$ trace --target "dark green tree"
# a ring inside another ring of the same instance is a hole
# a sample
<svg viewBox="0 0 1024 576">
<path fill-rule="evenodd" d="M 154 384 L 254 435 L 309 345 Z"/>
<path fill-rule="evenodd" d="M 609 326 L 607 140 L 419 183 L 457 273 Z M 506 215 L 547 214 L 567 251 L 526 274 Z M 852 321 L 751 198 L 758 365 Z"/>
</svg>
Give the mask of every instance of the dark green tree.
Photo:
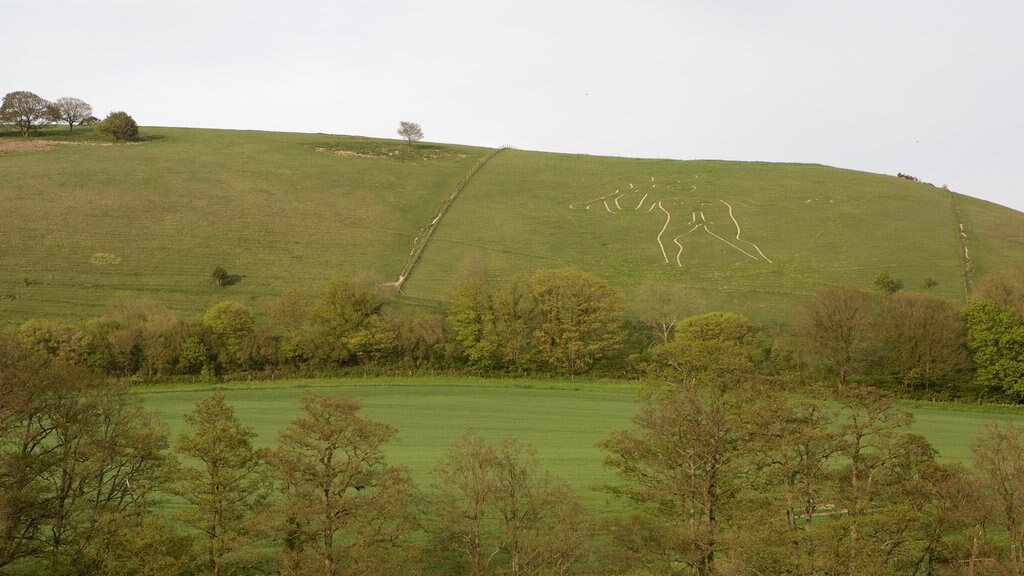
<svg viewBox="0 0 1024 576">
<path fill-rule="evenodd" d="M 95 125 L 95 130 L 100 133 L 106 134 L 116 141 L 122 142 L 137 138 L 139 131 L 138 126 L 135 120 L 125 112 L 121 111 L 112 112 L 103 120 Z"/>
</svg>

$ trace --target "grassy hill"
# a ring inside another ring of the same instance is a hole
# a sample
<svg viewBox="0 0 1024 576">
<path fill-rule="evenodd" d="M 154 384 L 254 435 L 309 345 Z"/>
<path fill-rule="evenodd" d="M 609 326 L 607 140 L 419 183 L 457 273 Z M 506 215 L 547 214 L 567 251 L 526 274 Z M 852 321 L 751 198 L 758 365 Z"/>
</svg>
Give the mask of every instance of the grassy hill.
<svg viewBox="0 0 1024 576">
<path fill-rule="evenodd" d="M 231 297 L 259 310 L 290 286 L 315 291 L 331 278 L 372 274 L 385 281 L 397 278 L 420 231 L 436 220 L 431 240 L 402 290 L 414 301 L 444 300 L 459 266 L 468 259 L 483 261 L 496 281 L 544 267 L 576 266 L 606 278 L 629 298 L 639 283 L 652 277 L 689 286 L 714 309 L 742 311 L 758 322 L 785 322 L 800 297 L 828 284 L 847 283 L 868 287 L 882 269 L 917 290 L 928 277 L 939 283 L 932 291 L 959 301 L 964 297 L 960 229 L 961 223 L 975 277 L 1019 258 L 1024 251 L 1024 213 L 907 180 L 814 165 L 624 159 L 504 150 L 477 171 L 440 220 L 437 210 L 490 149 L 422 143 L 410 151 L 404 142 L 340 136 L 187 129 L 147 128 L 144 142 L 107 146 L 83 129 L 73 136 L 54 128 L 29 147 L 12 134 L 0 136 L 0 323 L 46 317 L 84 318 L 99 315 L 115 295 L 127 293 L 151 297 L 186 315 L 197 315 L 214 302 Z M 209 274 L 221 265 L 240 281 L 225 288 L 214 287 Z"/>
</svg>

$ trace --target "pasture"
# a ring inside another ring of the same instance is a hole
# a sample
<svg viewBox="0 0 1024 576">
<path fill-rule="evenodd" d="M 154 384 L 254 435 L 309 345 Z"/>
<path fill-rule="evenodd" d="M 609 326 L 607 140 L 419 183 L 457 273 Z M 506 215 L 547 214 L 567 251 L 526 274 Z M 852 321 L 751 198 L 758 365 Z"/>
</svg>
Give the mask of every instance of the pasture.
<svg viewBox="0 0 1024 576">
<path fill-rule="evenodd" d="M 111 146 L 82 127 L 72 135 L 53 127 L 29 142 L 8 132 L 0 136 L 0 324 L 18 324 L 32 318 L 88 319 L 103 314 L 113 298 L 127 294 L 157 300 L 182 316 L 196 318 L 213 303 L 233 298 L 263 316 L 267 304 L 291 287 L 316 293 L 331 279 L 367 276 L 382 282 L 396 280 L 417 237 L 433 221 L 438 225 L 403 289 L 405 299 L 424 305 L 444 304 L 466 259 L 484 264 L 495 283 L 542 268 L 573 266 L 603 277 L 625 294 L 627 306 L 642 282 L 651 278 L 686 286 L 714 310 L 740 312 L 760 324 L 785 324 L 802 297 L 824 286 L 845 283 L 868 288 L 883 269 L 911 290 L 921 290 L 926 278 L 938 282 L 930 291 L 961 303 L 966 290 L 960 256 L 966 246 L 973 278 L 1016 261 L 1024 247 L 1024 214 L 923 183 L 817 165 L 615 158 L 505 150 L 477 171 L 442 218 L 437 212 L 458 184 L 491 149 L 421 142 L 411 149 L 404 142 L 345 136 L 170 128 L 143 128 L 141 142 Z M 210 278 L 215 267 L 224 267 L 238 282 L 220 289 Z"/>
<path fill-rule="evenodd" d="M 408 466 L 419 487 L 428 487 L 431 470 L 442 457 L 446 448 L 468 428 L 493 441 L 509 435 L 535 447 L 542 468 L 566 479 L 592 508 L 600 508 L 611 499 L 597 489 L 600 484 L 617 480 L 614 474 L 603 467 L 604 453 L 594 445 L 614 431 L 629 427 L 637 408 L 634 383 L 542 380 L 494 380 L 452 377 L 427 377 L 399 379 L 386 378 L 240 383 L 220 387 L 242 422 L 257 429 L 259 446 L 272 447 L 280 430 L 299 414 L 298 399 L 307 389 L 320 393 L 352 396 L 363 401 L 362 416 L 391 424 L 398 429 L 398 437 L 386 449 L 392 463 Z M 970 464 L 972 441 L 987 424 L 1009 422 L 1024 424 L 1024 411 L 1007 407 L 906 404 L 900 406 L 912 412 L 915 418 L 911 431 L 924 435 L 937 448 L 941 460 Z M 196 385 L 140 392 L 146 406 L 161 413 L 175 437 L 185 426 L 183 415 L 211 391 Z"/>
</svg>

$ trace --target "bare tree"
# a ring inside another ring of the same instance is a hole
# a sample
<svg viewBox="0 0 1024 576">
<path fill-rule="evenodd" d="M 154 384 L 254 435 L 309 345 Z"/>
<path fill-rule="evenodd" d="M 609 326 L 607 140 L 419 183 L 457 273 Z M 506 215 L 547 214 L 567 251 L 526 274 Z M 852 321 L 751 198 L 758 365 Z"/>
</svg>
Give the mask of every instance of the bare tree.
<svg viewBox="0 0 1024 576">
<path fill-rule="evenodd" d="M 6 94 L 0 107 L 0 121 L 11 124 L 19 128 L 24 136 L 28 136 L 32 130 L 48 125 L 52 111 L 50 102 L 34 93 L 26 91 L 17 91 Z"/>
<path fill-rule="evenodd" d="M 798 315 L 796 325 L 798 334 L 810 345 L 811 349 L 833 369 L 840 384 L 845 384 L 848 379 L 858 369 L 858 354 L 871 337 L 872 320 L 875 314 L 873 297 L 861 289 L 845 286 L 834 286 L 820 290 L 803 302 Z"/>
<path fill-rule="evenodd" d="M 413 122 L 401 121 L 400 123 L 400 127 L 397 133 L 408 141 L 410 148 L 412 147 L 413 143 L 423 139 L 423 132 L 419 124 Z"/>
<path fill-rule="evenodd" d="M 55 101 L 52 106 L 53 118 L 68 123 L 69 127 L 69 131 L 73 131 L 73 126 L 78 123 L 88 118 L 92 115 L 92 107 L 87 103 L 77 98 L 67 97 L 62 97 Z"/>
</svg>

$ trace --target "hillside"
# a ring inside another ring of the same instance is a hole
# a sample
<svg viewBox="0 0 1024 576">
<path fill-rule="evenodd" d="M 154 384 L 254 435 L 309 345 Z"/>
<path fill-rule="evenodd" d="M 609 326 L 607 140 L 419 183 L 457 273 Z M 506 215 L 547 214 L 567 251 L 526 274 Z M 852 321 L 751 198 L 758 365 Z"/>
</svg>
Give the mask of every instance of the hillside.
<svg viewBox="0 0 1024 576">
<path fill-rule="evenodd" d="M 917 290 L 927 277 L 939 282 L 931 291 L 959 301 L 964 295 L 959 229 L 962 223 L 974 276 L 1009 263 L 1024 252 L 1024 214 L 921 183 L 815 165 L 625 159 L 503 150 L 481 167 L 439 220 L 438 209 L 490 149 L 422 143 L 410 152 L 403 142 L 324 135 L 148 128 L 144 143 L 108 147 L 79 133 L 69 144 L 65 133 L 55 129 L 29 149 L 0 148 L 0 321 L 10 324 L 41 317 L 85 318 L 100 314 L 116 294 L 148 295 L 187 315 L 196 315 L 213 303 L 230 297 L 260 309 L 290 286 L 315 291 L 331 278 L 371 274 L 383 281 L 396 279 L 422 229 L 435 220 L 432 238 L 402 290 L 411 301 L 444 300 L 458 268 L 468 259 L 484 262 L 495 281 L 543 267 L 577 266 L 606 278 L 630 298 L 636 285 L 651 277 L 684 284 L 700 294 L 711 308 L 740 311 L 760 322 L 785 322 L 799 298 L 826 284 L 850 283 L 867 287 L 882 269 Z M 219 265 L 238 277 L 232 286 L 215 288 L 209 274 Z"/>
</svg>

